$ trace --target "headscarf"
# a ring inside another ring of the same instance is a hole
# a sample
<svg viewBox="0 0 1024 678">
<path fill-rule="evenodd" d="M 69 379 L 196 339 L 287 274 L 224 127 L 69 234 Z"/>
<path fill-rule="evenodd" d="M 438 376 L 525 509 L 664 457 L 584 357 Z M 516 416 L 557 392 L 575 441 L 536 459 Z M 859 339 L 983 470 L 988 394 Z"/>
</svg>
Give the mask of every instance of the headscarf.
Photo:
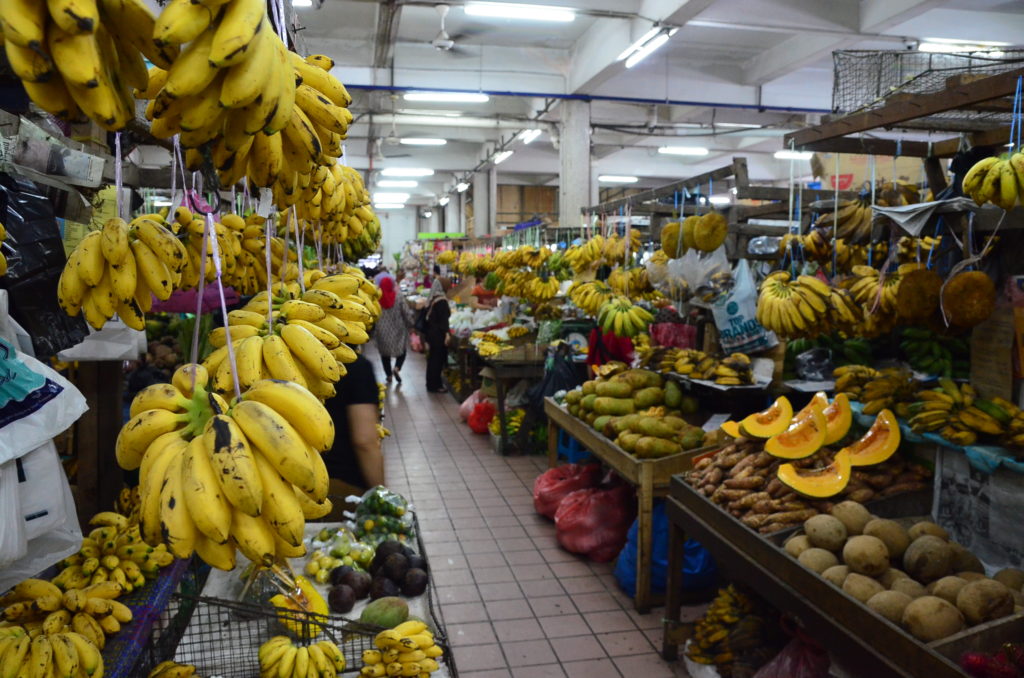
<svg viewBox="0 0 1024 678">
<path fill-rule="evenodd" d="M 442 280 L 440 277 L 435 277 L 431 285 L 431 289 L 430 294 L 431 298 L 446 294 L 444 290 Z"/>
<path fill-rule="evenodd" d="M 383 309 L 391 309 L 396 300 L 396 293 L 394 279 L 389 276 L 380 279 L 379 285 L 381 292 L 380 304 Z"/>
</svg>

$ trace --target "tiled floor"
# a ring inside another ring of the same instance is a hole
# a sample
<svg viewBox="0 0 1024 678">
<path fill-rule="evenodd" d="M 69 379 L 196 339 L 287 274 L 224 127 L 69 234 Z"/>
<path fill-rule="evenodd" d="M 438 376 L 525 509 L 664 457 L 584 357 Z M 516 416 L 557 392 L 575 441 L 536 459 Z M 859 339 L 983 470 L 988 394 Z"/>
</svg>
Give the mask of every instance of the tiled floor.
<svg viewBox="0 0 1024 678">
<path fill-rule="evenodd" d="M 663 662 L 655 649 L 660 643 L 660 610 L 643 616 L 632 610 L 632 600 L 618 590 L 610 564 L 590 563 L 558 547 L 552 522 L 534 513 L 531 484 L 547 464 L 543 457 L 498 457 L 491 449 L 488 437 L 475 435 L 459 417 L 457 404 L 450 395 L 426 393 L 424 382 L 424 357 L 411 352 L 403 372 L 404 384 L 389 390 L 385 424 L 394 434 L 384 442 L 387 485 L 411 498 L 418 512 L 442 614 L 454 651 L 455 662 L 462 678 L 516 678 L 641 676 L 645 678 L 687 676 L 681 665 Z M 367 356 L 376 362 L 372 347 Z"/>
</svg>

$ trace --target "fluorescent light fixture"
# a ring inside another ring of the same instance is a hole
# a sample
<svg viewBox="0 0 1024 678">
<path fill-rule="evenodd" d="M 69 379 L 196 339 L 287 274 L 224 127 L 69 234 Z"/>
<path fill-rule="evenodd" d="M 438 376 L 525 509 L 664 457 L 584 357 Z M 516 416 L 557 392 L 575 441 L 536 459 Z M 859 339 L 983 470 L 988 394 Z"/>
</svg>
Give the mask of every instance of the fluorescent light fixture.
<svg viewBox="0 0 1024 678">
<path fill-rule="evenodd" d="M 709 154 L 709 149 L 702 147 L 676 146 L 663 146 L 658 148 L 658 153 L 663 154 L 687 156 L 705 156 Z"/>
<path fill-rule="evenodd" d="M 400 138 L 400 143 L 404 145 L 425 146 L 441 146 L 446 145 L 447 140 L 442 138 Z"/>
<path fill-rule="evenodd" d="M 390 203 L 382 202 L 378 203 L 376 201 L 373 205 L 374 209 L 379 210 L 397 209 L 401 209 L 405 207 L 405 203 Z"/>
<path fill-rule="evenodd" d="M 604 183 L 630 184 L 638 182 L 638 177 L 634 176 L 618 175 L 599 175 L 598 180 Z"/>
<path fill-rule="evenodd" d="M 292 7 L 313 7 L 313 0 L 292 0 Z"/>
<path fill-rule="evenodd" d="M 410 193 L 390 192 L 375 192 L 373 195 L 374 202 L 387 203 L 403 203 L 408 200 Z"/>
<path fill-rule="evenodd" d="M 464 7 L 465 13 L 470 16 L 477 16 L 553 22 L 572 22 L 575 18 L 575 12 L 570 8 L 543 5 L 489 2 L 468 2 Z"/>
<path fill-rule="evenodd" d="M 492 159 L 495 165 L 499 165 L 507 159 L 512 155 L 513 155 L 514 151 L 510 150 L 498 151 L 500 152 L 495 153 Z"/>
<path fill-rule="evenodd" d="M 152 205 L 156 207 L 167 207 L 171 205 L 172 201 L 166 198 L 154 198 L 152 201 Z"/>
<path fill-rule="evenodd" d="M 655 25 L 655 26 L 624 50 L 616 59 L 617 61 L 621 61 L 627 58 L 640 49 L 649 41 L 658 35 L 662 29 L 660 26 Z"/>
<path fill-rule="evenodd" d="M 963 52 L 990 50 L 994 48 L 1009 46 L 1009 42 L 952 39 L 944 38 L 925 38 L 918 44 L 918 51 L 942 53 Z"/>
<path fill-rule="evenodd" d="M 483 93 L 467 92 L 435 91 L 411 91 L 404 94 L 403 98 L 407 101 L 426 102 L 459 103 L 484 103 L 489 101 L 489 96 Z"/>
<path fill-rule="evenodd" d="M 392 177 L 418 177 L 431 176 L 435 173 L 432 169 L 418 168 L 399 168 L 386 168 L 381 171 L 381 176 Z"/>
<path fill-rule="evenodd" d="M 422 216 L 425 218 L 431 218 L 433 215 L 433 211 L 428 209 L 423 211 Z"/>
<path fill-rule="evenodd" d="M 774 158 L 782 160 L 808 160 L 812 158 L 813 153 L 808 151 L 799 151 L 787 149 L 783 149 L 774 153 Z"/>
<path fill-rule="evenodd" d="M 721 205 L 728 204 L 732 201 L 730 196 L 712 196 L 707 200 L 713 205 Z"/>
<path fill-rule="evenodd" d="M 760 124 L 742 123 L 717 122 L 713 124 L 718 127 L 727 128 L 742 128 L 759 129 L 764 126 Z"/>
<path fill-rule="evenodd" d="M 454 110 L 438 109 L 434 110 L 430 109 L 406 108 L 398 108 L 395 113 L 405 115 L 443 117 L 462 117 L 462 111 Z"/>
<path fill-rule="evenodd" d="M 443 196 L 438 200 L 439 205 L 443 207 L 450 203 L 450 199 L 448 196 Z"/>
<path fill-rule="evenodd" d="M 625 68 L 629 69 L 639 63 L 669 40 L 670 34 L 664 33 L 656 37 L 626 59 L 625 64 Z"/>
<path fill-rule="evenodd" d="M 517 138 L 527 145 L 528 145 L 538 138 L 542 134 L 542 130 L 534 128 L 535 129 L 528 129 L 524 130 L 518 134 Z"/>
<path fill-rule="evenodd" d="M 459 182 L 456 186 L 456 191 L 460 193 L 464 192 L 470 188 L 470 184 L 465 182 Z"/>
<path fill-rule="evenodd" d="M 414 188 L 418 186 L 418 182 L 414 180 L 379 180 L 376 185 L 380 188 Z"/>
</svg>

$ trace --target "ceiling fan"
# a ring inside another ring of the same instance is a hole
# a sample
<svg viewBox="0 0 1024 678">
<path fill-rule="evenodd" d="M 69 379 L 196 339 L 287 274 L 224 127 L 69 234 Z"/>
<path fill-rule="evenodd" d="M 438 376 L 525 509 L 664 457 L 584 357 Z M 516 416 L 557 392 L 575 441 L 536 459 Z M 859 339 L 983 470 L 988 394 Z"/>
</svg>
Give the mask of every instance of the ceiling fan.
<svg viewBox="0 0 1024 678">
<path fill-rule="evenodd" d="M 430 43 L 435 49 L 442 52 L 446 52 L 458 55 L 469 56 L 468 52 L 457 45 L 455 40 L 473 34 L 468 32 L 464 32 L 460 35 L 450 36 L 446 29 L 446 19 L 451 7 L 446 4 L 437 4 L 433 6 L 440 16 L 440 31 Z"/>
</svg>

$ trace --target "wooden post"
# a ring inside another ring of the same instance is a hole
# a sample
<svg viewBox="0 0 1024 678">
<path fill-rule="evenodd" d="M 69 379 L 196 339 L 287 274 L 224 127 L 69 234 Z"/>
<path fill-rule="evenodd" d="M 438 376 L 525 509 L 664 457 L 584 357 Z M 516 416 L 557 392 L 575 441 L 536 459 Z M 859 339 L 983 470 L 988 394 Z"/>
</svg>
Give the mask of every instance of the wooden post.
<svg viewBox="0 0 1024 678">
<path fill-rule="evenodd" d="M 548 428 L 547 432 L 548 438 L 548 448 L 547 452 L 548 460 L 548 468 L 553 468 L 557 466 L 558 458 L 558 437 L 561 430 L 556 422 L 549 417 L 548 420 Z"/>
<path fill-rule="evenodd" d="M 638 537 L 637 572 L 635 598 L 635 605 L 637 610 L 642 613 L 649 612 L 651 605 L 651 573 L 653 538 L 652 529 L 654 484 L 653 480 L 654 464 L 641 462 L 640 467 L 640 476 L 638 486 Z"/>
<path fill-rule="evenodd" d="M 91 516 L 98 512 L 113 509 L 114 501 L 124 483 L 122 470 L 117 464 L 115 454 L 115 443 L 122 424 L 122 391 L 123 375 L 120 361 L 104 361 L 100 362 L 81 362 L 78 371 L 77 386 L 87 400 L 89 409 L 79 420 L 76 425 L 75 445 L 78 462 L 76 499 L 80 523 L 85 526 Z"/>
<path fill-rule="evenodd" d="M 671 521 L 670 526 L 668 560 L 668 570 L 666 580 L 666 604 L 663 625 L 663 635 L 662 656 L 665 660 L 672 661 L 678 658 L 678 645 L 675 632 L 680 622 L 680 613 L 682 602 L 682 573 L 684 554 L 685 534 L 678 523 Z"/>
</svg>

